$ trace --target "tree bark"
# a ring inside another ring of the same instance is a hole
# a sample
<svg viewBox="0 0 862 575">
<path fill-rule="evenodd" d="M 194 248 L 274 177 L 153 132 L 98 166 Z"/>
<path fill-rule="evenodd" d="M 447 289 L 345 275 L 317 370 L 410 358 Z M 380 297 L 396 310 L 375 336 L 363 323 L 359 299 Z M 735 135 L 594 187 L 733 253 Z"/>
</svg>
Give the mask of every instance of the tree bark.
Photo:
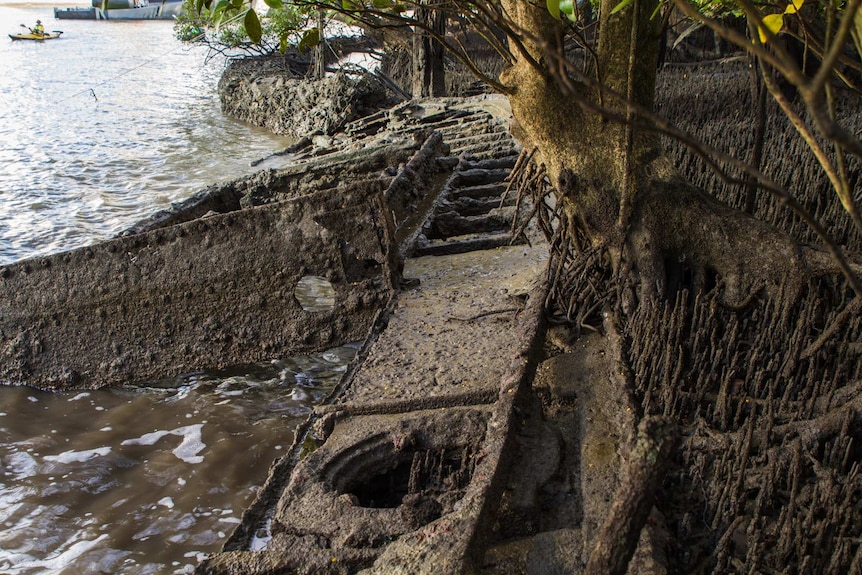
<svg viewBox="0 0 862 575">
<path fill-rule="evenodd" d="M 629 563 L 637 547 L 639 537 L 654 503 L 654 497 L 667 471 L 678 441 L 678 430 L 671 421 L 659 417 L 648 417 L 639 424 L 638 435 L 625 469 L 625 474 L 616 494 L 608 516 L 597 535 L 585 571 L 585 575 L 625 575 Z"/>
<path fill-rule="evenodd" d="M 314 78 L 318 80 L 325 78 L 325 54 L 326 42 L 324 32 L 325 20 L 324 15 L 324 11 L 321 7 L 318 11 L 318 21 L 319 41 L 314 51 Z"/>
<path fill-rule="evenodd" d="M 558 204 L 594 244 L 606 248 L 616 271 L 633 283 L 639 302 L 667 297 L 669 287 L 699 289 L 720 279 L 725 290 L 725 304 L 740 308 L 765 289 L 772 296 L 796 295 L 800 290 L 803 259 L 795 242 L 785 234 L 722 204 L 680 178 L 655 133 L 634 127 L 630 122 L 609 121 L 601 110 L 632 120 L 633 114 L 630 102 L 649 111 L 653 106 L 659 44 L 659 18 L 651 18 L 654 6 L 643 0 L 633 0 L 626 8 L 610 15 L 619 0 L 603 0 L 597 63 L 600 89 L 582 85 L 563 85 L 553 73 L 554 52 L 561 54 L 561 26 L 541 4 L 511 0 L 503 0 L 504 9 L 522 35 L 515 60 L 500 78 L 511 90 L 510 99 L 518 137 L 527 149 L 536 149 L 536 162 L 543 165 L 556 192 Z M 691 286 L 677 286 L 672 278 L 691 277 Z"/>
</svg>

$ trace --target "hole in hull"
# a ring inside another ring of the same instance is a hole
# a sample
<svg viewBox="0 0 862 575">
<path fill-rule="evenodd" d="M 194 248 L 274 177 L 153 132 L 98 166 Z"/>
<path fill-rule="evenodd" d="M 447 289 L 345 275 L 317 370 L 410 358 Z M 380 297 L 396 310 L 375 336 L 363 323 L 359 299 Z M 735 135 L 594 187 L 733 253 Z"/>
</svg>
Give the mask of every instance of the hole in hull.
<svg viewBox="0 0 862 575">
<path fill-rule="evenodd" d="M 405 500 L 418 495 L 444 500 L 457 499 L 469 483 L 475 468 L 474 450 L 468 446 L 459 453 L 450 455 L 444 450 L 418 450 L 402 454 L 393 467 L 362 482 L 358 482 L 348 486 L 345 491 L 355 497 L 361 507 L 372 508 L 394 508 L 403 504 Z"/>
<path fill-rule="evenodd" d="M 294 292 L 294 296 L 300 304 L 303 310 L 310 312 L 317 312 L 330 311 L 334 309 L 336 296 L 335 291 L 331 283 L 327 280 L 321 277 L 315 276 L 304 276 L 298 282 Z"/>
</svg>

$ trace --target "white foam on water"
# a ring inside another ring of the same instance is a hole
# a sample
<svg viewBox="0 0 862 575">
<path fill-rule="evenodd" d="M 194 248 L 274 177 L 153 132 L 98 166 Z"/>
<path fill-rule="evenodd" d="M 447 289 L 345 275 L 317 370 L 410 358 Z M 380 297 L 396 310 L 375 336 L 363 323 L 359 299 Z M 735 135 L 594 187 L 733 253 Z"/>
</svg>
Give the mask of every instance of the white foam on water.
<svg viewBox="0 0 862 575">
<path fill-rule="evenodd" d="M 36 475 L 38 468 L 38 463 L 33 456 L 26 452 L 15 452 L 5 458 L 5 464 L 8 472 L 12 474 L 14 478 L 19 480 Z"/>
<path fill-rule="evenodd" d="M 170 509 L 174 507 L 174 503 L 171 497 L 164 497 L 157 502 L 157 505 L 161 505 L 166 507 Z"/>
<path fill-rule="evenodd" d="M 37 560 L 26 554 L 0 554 L 0 567 L 4 568 L 4 573 L 14 574 L 21 573 L 34 569 L 42 569 L 52 573 L 59 572 L 87 552 L 98 545 L 101 541 L 107 538 L 108 534 L 103 534 L 92 540 L 80 540 L 74 543 L 66 550 L 52 555 L 43 560 Z M 8 567 L 4 566 L 5 561 L 11 562 Z"/>
<path fill-rule="evenodd" d="M 47 461 L 67 464 L 70 463 L 80 463 L 88 461 L 96 457 L 108 455 L 111 451 L 111 447 L 102 447 L 84 451 L 67 451 L 55 456 L 46 456 L 43 458 Z"/>
<path fill-rule="evenodd" d="M 272 538 L 271 527 L 272 518 L 268 518 L 264 527 L 256 531 L 252 537 L 251 541 L 249 543 L 249 551 L 261 551 L 266 549 Z"/>
<path fill-rule="evenodd" d="M 83 392 L 67 400 L 70 402 L 79 400 L 90 396 L 92 394 L 88 392 Z"/>
<path fill-rule="evenodd" d="M 135 439 L 124 440 L 120 445 L 153 445 L 165 436 L 170 435 L 179 436 L 183 438 L 179 446 L 173 450 L 174 455 L 181 460 L 187 463 L 194 464 L 202 462 L 204 458 L 198 455 L 205 447 L 201 437 L 201 432 L 203 423 L 180 427 L 173 430 L 161 430 L 145 434 L 139 438 Z"/>
</svg>

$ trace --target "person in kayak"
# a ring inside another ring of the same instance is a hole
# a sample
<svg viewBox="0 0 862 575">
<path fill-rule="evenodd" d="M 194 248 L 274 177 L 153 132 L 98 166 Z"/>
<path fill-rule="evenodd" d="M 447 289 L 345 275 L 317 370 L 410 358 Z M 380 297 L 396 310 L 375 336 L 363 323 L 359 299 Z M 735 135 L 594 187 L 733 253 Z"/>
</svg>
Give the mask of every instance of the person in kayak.
<svg viewBox="0 0 862 575">
<path fill-rule="evenodd" d="M 33 33 L 37 35 L 44 35 L 44 27 L 41 22 L 41 20 L 37 20 L 35 25 L 32 30 Z"/>
</svg>

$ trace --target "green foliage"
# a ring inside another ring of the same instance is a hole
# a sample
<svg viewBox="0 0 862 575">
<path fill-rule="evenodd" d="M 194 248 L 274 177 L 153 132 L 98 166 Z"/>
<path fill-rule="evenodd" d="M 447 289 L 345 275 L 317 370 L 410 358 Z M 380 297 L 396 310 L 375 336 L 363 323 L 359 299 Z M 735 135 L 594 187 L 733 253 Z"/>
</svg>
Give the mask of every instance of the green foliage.
<svg viewBox="0 0 862 575">
<path fill-rule="evenodd" d="M 250 40 L 255 43 L 259 44 L 262 39 L 262 29 L 261 24 L 256 12 L 252 9 L 248 9 L 244 18 L 244 26 Z"/>
<path fill-rule="evenodd" d="M 289 46 L 298 46 L 308 34 L 307 27 L 312 12 L 310 8 L 279 0 L 266 0 L 267 14 L 259 14 L 244 0 L 184 0 L 184 8 L 174 27 L 176 37 L 185 42 L 205 42 L 217 50 L 238 49 L 252 53 L 285 52 Z"/>
<path fill-rule="evenodd" d="M 198 3 L 202 4 L 202 0 L 183 0 L 183 8 L 179 16 L 177 16 L 174 26 L 174 32 L 176 37 L 183 42 L 201 42 L 206 40 L 206 23 L 203 19 L 199 17 Z"/>
<path fill-rule="evenodd" d="M 764 44 L 768 42 L 770 38 L 776 36 L 780 31 L 784 24 L 784 19 L 785 15 L 791 15 L 796 13 L 802 6 L 805 0 L 792 0 L 786 7 L 783 12 L 775 14 L 770 14 L 763 16 L 762 21 L 758 28 L 760 40 Z"/>
<path fill-rule="evenodd" d="M 368 1 L 358 0 L 341 0 L 341 5 L 342 9 L 348 12 L 362 12 L 373 11 L 394 14 L 399 14 L 405 12 L 408 8 L 405 3 L 397 0 L 372 0 Z"/>
<path fill-rule="evenodd" d="M 719 18 L 731 16 L 738 17 L 743 17 L 744 13 L 739 4 L 736 0 L 693 0 L 693 4 L 698 8 L 699 12 L 711 18 Z"/>
<path fill-rule="evenodd" d="M 615 14 L 624 9 L 629 5 L 631 4 L 633 0 L 623 0 L 617 4 L 611 11 L 611 14 Z"/>
<path fill-rule="evenodd" d="M 319 28 L 316 27 L 304 32 L 298 45 L 299 53 L 305 54 L 320 43 L 321 36 Z"/>
<path fill-rule="evenodd" d="M 548 10 L 555 19 L 560 19 L 562 15 L 564 15 L 573 22 L 577 20 L 577 13 L 575 9 L 575 0 L 546 0 Z"/>
<path fill-rule="evenodd" d="M 274 9 L 268 2 L 267 5 L 271 8 L 266 15 L 266 19 L 269 33 L 279 38 L 286 38 L 291 35 L 294 35 L 305 26 L 312 16 L 307 10 L 303 10 L 291 3 L 285 3 Z"/>
</svg>

